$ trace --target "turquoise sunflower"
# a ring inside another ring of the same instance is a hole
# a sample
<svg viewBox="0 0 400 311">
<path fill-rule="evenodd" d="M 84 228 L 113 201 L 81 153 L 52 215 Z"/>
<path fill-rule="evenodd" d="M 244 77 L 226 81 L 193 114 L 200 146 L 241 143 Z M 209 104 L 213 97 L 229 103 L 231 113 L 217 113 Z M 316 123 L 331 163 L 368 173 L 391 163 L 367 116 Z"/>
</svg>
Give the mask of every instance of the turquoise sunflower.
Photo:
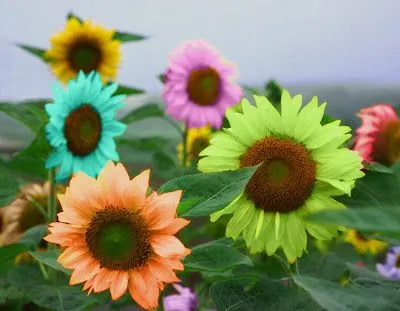
<svg viewBox="0 0 400 311">
<path fill-rule="evenodd" d="M 80 72 L 77 78 L 68 82 L 68 89 L 64 90 L 61 85 L 57 84 L 54 89 L 54 102 L 46 105 L 45 109 L 49 116 L 49 121 L 45 128 L 47 140 L 53 148 L 53 152 L 46 161 L 46 168 L 60 167 L 56 176 L 56 180 L 66 180 L 73 172 L 82 171 L 90 176 L 95 177 L 108 160 L 118 161 L 119 157 L 114 140 L 115 136 L 123 135 L 127 125 L 115 120 L 116 110 L 123 106 L 124 95 L 112 96 L 119 86 L 115 84 L 104 87 L 98 74 L 93 72 L 88 75 Z"/>
<path fill-rule="evenodd" d="M 278 248 L 282 248 L 290 262 L 301 256 L 307 245 L 307 232 L 318 240 L 327 240 L 337 235 L 337 227 L 317 224 L 306 221 L 306 215 L 327 209 L 340 209 L 346 207 L 332 197 L 345 194 L 350 195 L 356 179 L 363 177 L 361 159 L 357 152 L 341 147 L 351 136 L 349 127 L 340 125 L 340 120 L 321 126 L 321 120 L 324 114 L 326 103 L 319 106 L 317 97 L 313 97 L 310 102 L 301 109 L 303 98 L 299 95 L 292 97 L 286 90 L 282 92 L 281 105 L 281 112 L 277 111 L 266 97 L 255 96 L 256 107 L 250 104 L 247 99 L 242 100 L 242 113 L 230 110 L 226 113 L 231 127 L 215 134 L 208 147 L 199 154 L 204 157 L 198 163 L 199 171 L 210 172 L 232 170 L 256 165 L 262 163 L 239 196 L 223 209 L 211 215 L 211 221 L 215 221 L 225 214 L 232 214 L 226 229 L 226 236 L 235 239 L 242 235 L 251 253 L 266 251 L 269 256 L 275 253 Z"/>
</svg>

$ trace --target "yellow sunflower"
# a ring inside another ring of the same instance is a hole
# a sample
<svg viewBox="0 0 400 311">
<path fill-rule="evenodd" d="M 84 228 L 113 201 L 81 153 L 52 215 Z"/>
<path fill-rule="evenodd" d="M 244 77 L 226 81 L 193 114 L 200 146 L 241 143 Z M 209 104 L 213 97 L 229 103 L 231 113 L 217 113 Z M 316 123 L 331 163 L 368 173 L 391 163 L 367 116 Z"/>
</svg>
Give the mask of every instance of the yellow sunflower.
<svg viewBox="0 0 400 311">
<path fill-rule="evenodd" d="M 75 18 L 70 18 L 67 22 L 66 26 L 64 30 L 55 34 L 50 40 L 51 44 L 51 48 L 47 51 L 45 55 L 49 62 L 55 76 L 61 81 L 66 83 L 71 79 L 75 78 L 80 71 L 82 71 L 87 74 L 93 71 L 97 71 L 101 76 L 103 82 L 115 80 L 121 58 L 120 47 L 120 41 L 113 39 L 115 31 L 103 28 L 102 26 L 96 25 L 89 21 L 80 22 Z"/>
<path fill-rule="evenodd" d="M 350 229 L 352 230 L 348 230 L 345 234 L 345 241 L 353 245 L 354 248 L 361 254 L 371 253 L 371 254 L 375 255 L 382 251 L 387 247 L 387 243 L 386 243 L 382 241 L 371 239 L 366 238 L 365 236 L 358 231 L 354 229 Z"/>
<path fill-rule="evenodd" d="M 200 128 L 191 128 L 188 130 L 186 142 L 187 146 L 187 152 L 186 163 L 185 163 L 187 167 L 190 167 L 191 163 L 199 157 L 200 152 L 208 146 L 211 136 L 212 131 L 210 126 L 205 126 Z M 180 162 L 184 161 L 183 160 L 183 156 L 184 152 L 183 143 L 180 143 L 177 147 L 178 157 Z"/>
</svg>

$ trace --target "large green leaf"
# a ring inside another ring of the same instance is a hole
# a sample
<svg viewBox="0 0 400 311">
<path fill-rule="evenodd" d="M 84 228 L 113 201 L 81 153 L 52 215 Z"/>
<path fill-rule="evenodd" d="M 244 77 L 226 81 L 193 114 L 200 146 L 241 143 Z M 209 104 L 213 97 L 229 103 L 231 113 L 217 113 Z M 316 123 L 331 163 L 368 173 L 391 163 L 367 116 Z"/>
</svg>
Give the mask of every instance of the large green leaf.
<svg viewBox="0 0 400 311">
<path fill-rule="evenodd" d="M 133 110 L 123 117 L 120 121 L 126 124 L 128 124 L 136 122 L 147 118 L 154 117 L 162 117 L 164 116 L 164 112 L 159 104 L 152 103 L 151 104 L 147 104 L 143 106 L 141 106 Z"/>
<path fill-rule="evenodd" d="M 33 258 L 47 266 L 48 266 L 56 270 L 63 272 L 68 275 L 71 274 L 71 270 L 69 270 L 65 268 L 58 263 L 57 259 L 60 254 L 60 250 L 48 250 L 50 251 L 42 252 L 30 252 Z"/>
<path fill-rule="evenodd" d="M 29 146 L 24 149 L 13 157 L 8 163 L 8 168 L 18 172 L 25 175 L 34 176 L 44 178 L 46 178 L 47 174 L 47 170 L 45 168 L 45 162 L 50 154 L 51 152 L 51 147 L 48 143 L 44 136 L 42 129 L 36 136 Z"/>
<path fill-rule="evenodd" d="M 165 148 L 170 142 L 168 139 L 161 137 L 146 137 L 142 138 L 125 138 L 117 139 L 117 144 L 122 145 L 130 147 L 134 149 L 142 150 L 155 151 L 163 151 Z"/>
<path fill-rule="evenodd" d="M 75 311 L 84 310 L 96 302 L 95 298 L 90 296 L 88 297 L 82 292 L 80 286 L 73 286 L 54 284 L 48 280 L 44 279 L 36 265 L 23 265 L 13 269 L 9 274 L 9 280 L 13 285 L 22 290 L 28 299 L 40 306 L 52 310 Z"/>
<path fill-rule="evenodd" d="M 312 215 L 308 218 L 312 221 L 327 224 L 343 225 L 348 227 L 366 231 L 376 231 L 393 232 L 395 233 L 400 231 L 400 210 L 398 205 L 396 208 L 380 208 L 370 207 L 347 209 L 336 211 L 326 211 Z"/>
<path fill-rule="evenodd" d="M 147 39 L 147 37 L 139 34 L 130 33 L 117 31 L 118 32 L 115 32 L 113 39 L 118 40 L 124 43 L 127 42 L 137 41 L 141 41 Z"/>
<path fill-rule="evenodd" d="M 31 228 L 26 231 L 25 232 L 23 236 L 19 242 L 20 243 L 32 248 L 36 247 L 40 243 L 42 239 L 45 235 L 47 233 L 48 229 L 47 225 L 43 224 L 44 225 L 38 225 Z"/>
<path fill-rule="evenodd" d="M 152 159 L 152 170 L 159 176 L 163 178 L 168 179 L 173 178 L 177 176 L 179 171 L 179 166 L 177 162 L 177 160 L 172 154 L 162 151 L 158 151 L 153 154 Z"/>
<path fill-rule="evenodd" d="M 221 281 L 213 285 L 210 289 L 210 294 L 218 310 L 241 311 L 257 310 L 268 311 L 290 311 L 297 310 L 317 311 L 324 310 L 313 302 L 306 293 L 290 286 L 286 286 L 276 281 L 261 279 L 252 287 L 251 280 L 245 278 Z"/>
<path fill-rule="evenodd" d="M 381 310 L 400 310 L 400 287 L 396 284 L 369 284 L 369 286 L 360 286 L 359 284 L 343 286 L 336 282 L 332 282 L 321 279 L 305 276 L 297 275 L 293 277 L 297 285 L 301 287 L 320 305 L 325 309 L 329 311 L 335 311 L 339 310 L 343 311 L 366 310 L 372 311 Z"/>
<path fill-rule="evenodd" d="M 39 48 L 27 45 L 22 44 L 18 44 L 17 46 L 31 54 L 37 57 L 43 61 L 43 62 L 47 63 L 48 61 L 47 57 L 45 56 L 46 50 Z"/>
<path fill-rule="evenodd" d="M 14 103 L 15 104 L 9 103 L 0 103 L 0 111 L 15 119 L 23 124 L 36 133 L 40 130 L 43 125 L 47 123 L 48 117 L 46 113 L 43 109 L 40 109 L 37 105 L 33 105 L 29 103 L 24 103 L 20 104 Z"/>
<path fill-rule="evenodd" d="M 232 243 L 228 244 L 222 244 L 217 241 L 213 241 L 192 248 L 192 252 L 189 256 L 185 258 L 185 267 L 192 271 L 203 272 L 220 272 L 227 271 L 236 266 L 243 265 L 253 266 L 251 259 L 247 256 L 243 254 L 233 247 Z"/>
<path fill-rule="evenodd" d="M 205 216 L 217 211 L 225 207 L 242 192 L 244 191 L 246 185 L 256 170 L 258 166 L 254 166 L 232 171 L 228 171 L 213 173 L 204 173 L 185 176 L 174 179 L 166 183 L 160 187 L 160 192 L 168 192 L 176 190 L 183 190 L 183 196 L 178 207 L 178 214 L 182 216 Z"/>
<path fill-rule="evenodd" d="M 8 169 L 5 168 L 3 163 L 1 163 L 0 170 L 0 208 L 5 206 L 12 202 L 15 198 L 20 188 L 19 181 L 10 173 Z"/>
<path fill-rule="evenodd" d="M 0 274 L 2 274 L 6 273 L 10 270 L 12 266 L 14 266 L 16 256 L 20 254 L 26 250 L 27 249 L 26 245 L 20 244 L 12 244 L 0 247 Z"/>
<path fill-rule="evenodd" d="M 144 90 L 119 84 L 118 88 L 113 95 L 126 95 L 126 96 L 144 94 L 145 92 Z"/>
</svg>

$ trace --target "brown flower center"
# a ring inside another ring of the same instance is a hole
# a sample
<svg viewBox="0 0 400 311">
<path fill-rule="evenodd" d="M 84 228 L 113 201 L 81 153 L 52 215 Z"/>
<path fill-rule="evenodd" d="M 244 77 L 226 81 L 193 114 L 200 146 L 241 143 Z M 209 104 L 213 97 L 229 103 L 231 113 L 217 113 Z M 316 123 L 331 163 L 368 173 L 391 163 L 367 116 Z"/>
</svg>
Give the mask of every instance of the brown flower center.
<svg viewBox="0 0 400 311">
<path fill-rule="evenodd" d="M 372 156 L 375 161 L 382 164 L 390 166 L 394 165 L 400 158 L 400 121 L 394 120 L 386 123 L 381 130 L 377 133 L 376 138 L 374 143 Z"/>
<path fill-rule="evenodd" d="M 65 121 L 64 129 L 64 133 L 69 151 L 76 156 L 84 156 L 95 150 L 100 140 L 102 126 L 100 117 L 97 111 L 89 104 L 85 104 L 80 107 L 69 114 Z"/>
<path fill-rule="evenodd" d="M 70 48 L 68 55 L 68 61 L 71 67 L 77 72 L 82 71 L 86 74 L 90 73 L 90 72 L 98 70 L 100 64 L 102 59 L 102 54 L 97 44 L 89 41 L 84 41 L 82 42 L 78 42 Z"/>
<path fill-rule="evenodd" d="M 128 270 L 143 266 L 147 261 L 153 252 L 150 242 L 150 234 L 142 216 L 136 213 L 123 208 L 110 206 L 102 210 L 97 212 L 90 224 L 86 232 L 86 243 L 94 258 L 100 262 L 101 266 L 111 270 Z"/>
<path fill-rule="evenodd" d="M 310 195 L 316 178 L 316 163 L 311 159 L 308 150 L 302 145 L 297 143 L 290 139 L 281 139 L 273 137 L 267 137 L 258 141 L 252 146 L 247 151 L 240 160 L 241 167 L 247 167 L 256 165 L 263 162 L 248 183 L 245 191 L 248 197 L 254 202 L 257 207 L 266 211 L 286 213 L 299 209 Z"/>
<path fill-rule="evenodd" d="M 190 100 L 197 104 L 201 106 L 207 106 L 214 105 L 218 99 L 220 92 L 220 88 L 221 80 L 218 72 L 214 69 L 210 67 L 205 68 L 192 70 L 189 77 L 187 82 L 187 86 L 186 90 L 188 94 Z"/>
</svg>

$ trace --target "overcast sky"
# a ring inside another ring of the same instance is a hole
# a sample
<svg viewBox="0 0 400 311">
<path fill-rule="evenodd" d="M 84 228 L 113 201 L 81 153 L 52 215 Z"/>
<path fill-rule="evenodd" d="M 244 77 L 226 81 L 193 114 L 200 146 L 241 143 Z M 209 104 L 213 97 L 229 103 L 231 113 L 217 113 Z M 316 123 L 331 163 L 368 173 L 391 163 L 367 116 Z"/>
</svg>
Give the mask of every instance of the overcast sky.
<svg viewBox="0 0 400 311">
<path fill-rule="evenodd" d="M 140 87 L 154 94 L 162 89 L 156 77 L 166 67 L 166 54 L 183 40 L 204 38 L 215 46 L 230 60 L 236 63 L 240 72 L 240 82 L 252 85 L 261 85 L 266 79 L 275 78 L 285 84 L 312 83 L 355 83 L 400 85 L 400 35 L 399 30 L 400 0 L 338 0 L 334 1 L 312 0 L 204 0 L 200 1 L 178 0 L 148 0 L 144 1 L 124 0 L 70 0 L 66 1 L 44 0 L 0 0 L 0 100 L 48 97 L 54 80 L 44 64 L 33 57 L 17 49 L 13 44 L 18 42 L 48 48 L 48 39 L 54 31 L 62 29 L 67 12 L 72 11 L 78 15 L 102 23 L 107 27 L 149 35 L 149 40 L 123 45 L 123 61 L 118 80 L 122 83 Z"/>
</svg>

